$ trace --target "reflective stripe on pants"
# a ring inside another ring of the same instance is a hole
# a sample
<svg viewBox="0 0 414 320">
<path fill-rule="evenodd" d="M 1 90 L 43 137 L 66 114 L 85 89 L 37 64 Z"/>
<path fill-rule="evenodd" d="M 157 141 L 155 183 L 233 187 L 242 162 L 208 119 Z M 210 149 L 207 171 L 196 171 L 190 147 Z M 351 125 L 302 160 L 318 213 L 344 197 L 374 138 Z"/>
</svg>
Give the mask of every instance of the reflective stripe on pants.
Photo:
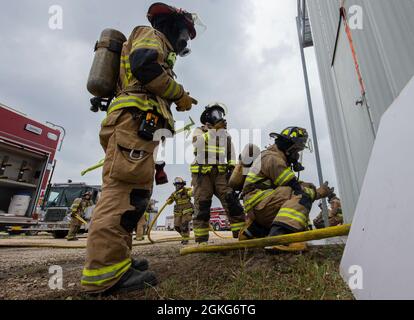
<svg viewBox="0 0 414 320">
<path fill-rule="evenodd" d="M 88 269 L 84 269 L 81 281 L 81 285 L 94 285 L 99 286 L 103 285 L 107 282 L 119 277 L 127 271 L 131 266 L 131 259 L 129 258 L 117 264 L 111 266 L 93 270 Z"/>
</svg>

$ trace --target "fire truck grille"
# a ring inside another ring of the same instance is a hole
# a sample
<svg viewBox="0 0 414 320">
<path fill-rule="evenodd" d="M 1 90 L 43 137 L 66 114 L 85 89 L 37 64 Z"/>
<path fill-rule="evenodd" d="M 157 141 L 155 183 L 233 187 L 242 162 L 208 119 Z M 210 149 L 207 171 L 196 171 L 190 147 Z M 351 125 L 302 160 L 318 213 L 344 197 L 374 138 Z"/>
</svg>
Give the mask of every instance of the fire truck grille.
<svg viewBox="0 0 414 320">
<path fill-rule="evenodd" d="M 67 210 L 64 208 L 60 209 L 48 209 L 45 215 L 45 217 L 44 221 L 47 222 L 57 222 L 62 221 L 65 217 L 67 213 Z"/>
</svg>

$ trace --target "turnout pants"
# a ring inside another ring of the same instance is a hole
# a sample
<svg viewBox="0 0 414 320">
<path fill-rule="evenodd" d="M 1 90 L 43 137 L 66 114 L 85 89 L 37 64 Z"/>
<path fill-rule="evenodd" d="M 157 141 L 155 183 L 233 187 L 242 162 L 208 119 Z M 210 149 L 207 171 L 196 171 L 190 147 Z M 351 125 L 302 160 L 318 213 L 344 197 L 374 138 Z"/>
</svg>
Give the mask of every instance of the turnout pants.
<svg viewBox="0 0 414 320">
<path fill-rule="evenodd" d="M 136 227 L 136 239 L 139 240 L 144 238 L 146 222 L 145 215 L 143 215 L 139 221 Z"/>
<path fill-rule="evenodd" d="M 86 260 L 81 282 L 85 291 L 93 293 L 99 293 L 107 290 L 117 283 L 121 277 L 131 266 L 132 233 L 140 219 L 144 214 L 149 202 L 153 185 L 155 166 L 153 154 L 158 143 L 139 138 L 137 134 L 140 120 L 144 114 L 140 112 L 136 115 L 124 108 L 113 112 L 104 120 L 100 133 L 100 142 L 106 154 L 103 170 L 103 178 L 102 193 L 93 214 L 87 244 Z"/>
<path fill-rule="evenodd" d="M 71 219 L 69 231 L 67 238 L 69 240 L 75 239 L 81 227 L 82 223 L 77 219 L 73 217 Z"/>
<path fill-rule="evenodd" d="M 254 223 L 248 229 L 252 236 L 257 237 L 267 236 L 274 224 L 279 225 L 288 229 L 293 232 L 300 232 L 306 230 L 308 226 L 309 213 L 309 209 L 305 207 L 304 203 L 301 195 L 295 195 L 290 187 L 280 187 L 273 191 L 252 210 Z M 247 197 L 249 198 L 254 197 L 257 193 L 254 192 Z"/>
<path fill-rule="evenodd" d="M 232 193 L 232 189 L 228 186 L 227 175 L 219 173 L 215 168 L 211 173 L 203 175 L 204 174 L 192 174 L 192 182 L 195 206 L 195 212 L 193 222 L 195 241 L 198 243 L 206 242 L 209 240 L 210 222 L 210 211 L 212 203 L 212 198 L 214 195 L 218 197 L 229 218 L 234 237 L 237 238 L 240 231 L 245 225 L 245 217 L 243 209 L 239 203 L 238 207 L 236 204 L 229 200 L 228 195 Z"/>
<path fill-rule="evenodd" d="M 174 218 L 174 226 L 176 231 L 182 236 L 183 240 L 187 240 L 186 241 L 190 240 L 190 223 L 192 219 L 192 214 L 185 214 L 175 213 Z"/>
</svg>

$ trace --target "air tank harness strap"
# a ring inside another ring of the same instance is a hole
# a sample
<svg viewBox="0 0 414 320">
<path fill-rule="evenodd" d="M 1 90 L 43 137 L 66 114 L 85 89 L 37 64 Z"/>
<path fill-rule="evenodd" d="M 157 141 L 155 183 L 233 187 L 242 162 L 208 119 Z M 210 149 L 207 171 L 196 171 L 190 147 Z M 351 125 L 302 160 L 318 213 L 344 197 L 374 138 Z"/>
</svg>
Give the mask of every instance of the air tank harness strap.
<svg viewBox="0 0 414 320">
<path fill-rule="evenodd" d="M 106 48 L 110 51 L 119 54 L 121 54 L 123 46 L 123 43 L 114 40 L 104 39 L 106 40 L 98 41 L 96 42 L 94 50 L 95 52 L 100 48 Z"/>
</svg>

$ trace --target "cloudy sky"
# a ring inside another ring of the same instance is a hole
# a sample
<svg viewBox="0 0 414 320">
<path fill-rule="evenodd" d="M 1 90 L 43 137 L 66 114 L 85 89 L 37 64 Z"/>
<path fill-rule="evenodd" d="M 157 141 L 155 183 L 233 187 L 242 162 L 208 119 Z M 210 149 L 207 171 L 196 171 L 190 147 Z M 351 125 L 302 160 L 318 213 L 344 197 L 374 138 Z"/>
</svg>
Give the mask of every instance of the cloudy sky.
<svg viewBox="0 0 414 320">
<path fill-rule="evenodd" d="M 128 36 L 136 25 L 147 25 L 146 12 L 152 1 L 142 0 L 72 0 L 62 1 L 35 0 L 17 0 L 3 3 L 0 13 L 0 38 L 2 46 L 0 53 L 0 102 L 23 112 L 40 121 L 49 121 L 64 126 L 68 132 L 62 151 L 58 154 L 54 182 L 78 181 L 96 184 L 101 184 L 101 170 L 94 172 L 85 177 L 80 177 L 80 172 L 104 157 L 98 139 L 99 125 L 105 114 L 95 114 L 89 111 L 90 94 L 86 91 L 86 83 L 93 57 L 93 47 L 101 31 L 108 27 L 118 29 Z M 198 13 L 208 29 L 191 44 L 193 52 L 190 56 L 180 59 L 175 68 L 179 80 L 201 104 L 189 113 L 174 113 L 177 121 L 188 122 L 188 115 L 198 122 L 202 108 L 212 101 L 223 101 L 229 108 L 228 122 L 231 128 L 239 130 L 261 129 L 261 147 L 269 145 L 268 133 L 294 125 L 310 128 L 304 83 L 296 27 L 296 0 L 171 0 L 166 3 Z M 336 187 L 336 179 L 323 102 L 313 49 L 309 48 L 306 52 L 325 179 Z M 63 30 L 53 30 L 49 28 L 49 8 L 53 5 L 59 5 L 63 10 Z M 307 169 L 301 178 L 318 184 L 317 174 L 314 154 L 307 152 L 304 157 L 304 164 Z M 182 176 L 190 181 L 188 164 L 173 164 L 166 167 L 171 182 L 175 176 Z M 154 189 L 154 198 L 163 203 L 173 190 L 171 184 Z M 167 150 L 173 150 L 174 141 L 167 143 Z M 185 140 L 182 135 L 175 143 Z M 165 214 L 172 213 L 170 207 Z"/>
</svg>

